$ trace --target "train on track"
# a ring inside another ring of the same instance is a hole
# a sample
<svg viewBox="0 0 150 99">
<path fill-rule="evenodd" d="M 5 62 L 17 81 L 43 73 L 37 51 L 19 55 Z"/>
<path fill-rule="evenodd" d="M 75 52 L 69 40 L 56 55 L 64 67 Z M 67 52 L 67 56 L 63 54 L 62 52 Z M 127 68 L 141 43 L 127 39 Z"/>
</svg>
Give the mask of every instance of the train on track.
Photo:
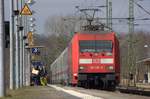
<svg viewBox="0 0 150 99">
<path fill-rule="evenodd" d="M 63 51 L 59 57 L 52 63 L 50 67 L 51 69 L 51 81 L 54 85 L 55 84 L 61 83 L 69 85 L 87 87 L 94 87 L 104 89 L 111 88 L 115 88 L 118 84 L 120 81 L 120 74 L 119 47 L 119 43 L 117 37 L 116 37 L 114 32 L 108 32 L 104 31 L 102 32 L 92 32 L 94 33 L 84 32 L 76 33 L 73 37 L 67 48 Z"/>
</svg>

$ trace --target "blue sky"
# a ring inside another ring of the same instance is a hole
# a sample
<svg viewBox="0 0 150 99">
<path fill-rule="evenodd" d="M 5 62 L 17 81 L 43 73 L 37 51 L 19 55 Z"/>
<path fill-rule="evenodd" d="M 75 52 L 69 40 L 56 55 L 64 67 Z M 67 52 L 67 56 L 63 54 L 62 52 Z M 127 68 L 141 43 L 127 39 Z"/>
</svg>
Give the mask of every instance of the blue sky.
<svg viewBox="0 0 150 99">
<path fill-rule="evenodd" d="M 80 5 L 78 6 L 95 5 L 105 5 L 105 0 L 33 0 L 37 2 L 34 5 L 30 6 L 30 9 L 35 11 L 36 12 L 33 16 L 36 20 L 35 25 L 36 23 L 36 28 L 37 32 L 35 33 L 40 33 L 40 34 L 45 32 L 44 29 L 44 25 L 48 17 L 54 16 L 57 15 L 62 15 L 64 16 L 70 14 L 74 14 L 76 10 L 75 11 L 75 6 Z M 128 17 L 128 0 L 112 0 L 113 2 L 113 17 Z M 144 25 L 140 25 L 134 28 L 137 30 L 143 30 L 150 31 L 149 26 L 150 28 L 150 21 L 136 21 L 136 23 L 139 23 Z M 144 12 L 138 7 L 135 4 L 135 17 L 139 18 L 143 18 L 145 17 L 150 18 L 150 15 L 149 15 Z M 127 25 L 119 25 L 127 23 L 126 21 L 124 22 L 122 22 L 118 25 L 114 25 L 113 27 L 115 31 L 120 32 L 127 32 L 128 28 Z M 136 1 L 143 6 L 146 10 L 150 12 L 150 0 L 134 0 Z M 5 0 L 5 10 L 6 8 L 5 14 L 6 12 L 5 16 L 6 20 L 9 20 L 9 1 L 11 0 Z M 104 11 L 103 13 L 102 11 L 101 15 L 105 15 Z M 24 0 L 26 1 L 28 0 Z M 116 23 L 115 21 L 114 23 Z"/>
</svg>

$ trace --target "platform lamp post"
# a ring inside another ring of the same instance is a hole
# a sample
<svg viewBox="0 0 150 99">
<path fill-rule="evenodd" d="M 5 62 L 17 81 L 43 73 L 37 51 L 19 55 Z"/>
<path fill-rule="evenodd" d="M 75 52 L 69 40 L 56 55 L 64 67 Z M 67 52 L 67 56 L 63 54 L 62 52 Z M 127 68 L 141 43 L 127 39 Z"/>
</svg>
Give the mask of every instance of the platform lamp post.
<svg viewBox="0 0 150 99">
<path fill-rule="evenodd" d="M 15 43 L 14 40 L 15 39 L 14 36 L 14 12 L 13 14 L 14 10 L 14 1 L 12 0 L 10 0 L 10 86 L 9 86 L 12 91 L 15 87 L 15 75 L 14 77 L 15 73 L 14 69 L 15 71 L 14 67 L 15 69 L 14 65 L 15 67 L 15 58 L 14 60 L 15 55 L 14 48 L 15 50 L 14 43 Z"/>
<path fill-rule="evenodd" d="M 150 82 L 150 66 L 148 66 L 147 69 L 148 82 L 149 84 Z M 147 45 L 144 45 L 145 48 L 149 48 L 150 46 L 146 44 Z M 149 56 L 149 55 L 148 54 L 148 56 Z"/>
</svg>

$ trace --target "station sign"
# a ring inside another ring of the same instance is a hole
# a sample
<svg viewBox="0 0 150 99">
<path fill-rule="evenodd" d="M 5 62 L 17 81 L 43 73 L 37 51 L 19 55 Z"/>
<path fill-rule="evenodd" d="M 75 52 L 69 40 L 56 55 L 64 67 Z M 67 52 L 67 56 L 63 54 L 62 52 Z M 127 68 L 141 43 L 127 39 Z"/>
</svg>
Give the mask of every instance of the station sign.
<svg viewBox="0 0 150 99">
<path fill-rule="evenodd" d="M 32 48 L 32 53 L 39 53 L 39 49 L 37 48 Z"/>
</svg>

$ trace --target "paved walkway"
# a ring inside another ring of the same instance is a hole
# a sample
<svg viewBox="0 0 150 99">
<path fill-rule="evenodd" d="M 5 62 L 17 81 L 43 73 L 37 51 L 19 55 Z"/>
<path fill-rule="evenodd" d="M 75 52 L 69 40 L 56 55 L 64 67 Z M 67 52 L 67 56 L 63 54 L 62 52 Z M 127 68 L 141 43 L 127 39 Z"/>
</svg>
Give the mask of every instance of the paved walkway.
<svg viewBox="0 0 150 99">
<path fill-rule="evenodd" d="M 56 89 L 57 90 L 62 91 L 69 94 L 73 96 L 75 96 L 81 99 L 103 99 L 105 98 L 98 97 L 88 94 L 78 92 L 74 90 L 71 90 L 65 89 L 59 86 L 59 87 L 55 85 L 48 85 L 51 87 Z M 71 97 L 70 99 L 72 99 Z"/>
<path fill-rule="evenodd" d="M 14 91 L 10 91 L 6 93 L 8 94 L 7 97 L 1 98 L 0 99 L 80 99 L 74 96 L 72 96 L 61 91 L 59 91 L 51 87 L 48 87 L 44 86 L 46 87 L 40 86 L 31 86 L 33 87 L 28 87 L 22 88 Z"/>
</svg>

